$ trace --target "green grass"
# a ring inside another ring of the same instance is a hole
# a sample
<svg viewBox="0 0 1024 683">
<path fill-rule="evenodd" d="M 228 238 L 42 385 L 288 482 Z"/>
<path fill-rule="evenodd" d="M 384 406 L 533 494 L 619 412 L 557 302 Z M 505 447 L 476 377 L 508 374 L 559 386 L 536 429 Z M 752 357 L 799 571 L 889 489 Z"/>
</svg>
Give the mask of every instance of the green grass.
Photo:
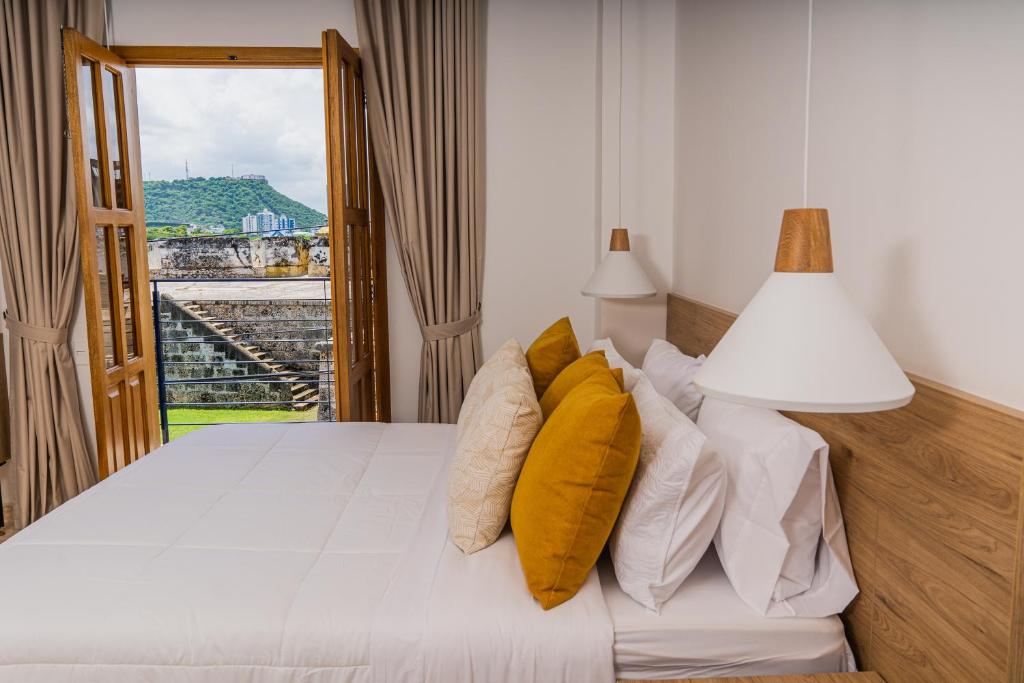
<svg viewBox="0 0 1024 683">
<path fill-rule="evenodd" d="M 246 423 L 275 422 L 307 422 L 316 421 L 318 411 L 314 408 L 304 411 L 253 409 L 184 408 L 172 408 L 168 410 L 169 436 L 170 440 L 201 428 L 202 424 L 195 424 L 175 426 L 175 423 L 198 423 L 207 424 L 231 422 Z"/>
</svg>

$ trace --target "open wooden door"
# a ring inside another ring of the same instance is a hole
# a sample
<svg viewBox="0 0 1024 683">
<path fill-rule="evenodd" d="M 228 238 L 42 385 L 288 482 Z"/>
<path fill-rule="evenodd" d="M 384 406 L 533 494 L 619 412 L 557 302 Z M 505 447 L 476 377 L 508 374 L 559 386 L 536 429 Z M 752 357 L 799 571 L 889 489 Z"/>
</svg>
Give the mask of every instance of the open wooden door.
<svg viewBox="0 0 1024 683">
<path fill-rule="evenodd" d="M 335 29 L 324 31 L 322 40 L 327 145 L 328 211 L 330 249 L 336 403 L 336 419 L 343 421 L 390 421 L 390 407 L 385 240 L 382 195 L 368 140 L 363 84 L 359 57 Z"/>
<path fill-rule="evenodd" d="M 146 238 L 140 166 L 140 153 L 134 72 L 121 58 L 72 29 L 63 29 L 66 92 L 76 180 L 79 240 L 87 322 L 99 476 L 103 478 L 160 446 L 152 318 L 148 282 Z"/>
</svg>

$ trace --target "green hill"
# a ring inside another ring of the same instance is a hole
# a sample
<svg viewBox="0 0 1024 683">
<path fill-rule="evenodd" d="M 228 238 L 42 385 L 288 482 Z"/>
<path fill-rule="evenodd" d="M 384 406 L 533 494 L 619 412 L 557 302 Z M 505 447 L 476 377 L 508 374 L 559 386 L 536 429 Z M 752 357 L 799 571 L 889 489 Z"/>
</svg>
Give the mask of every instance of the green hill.
<svg viewBox="0 0 1024 683">
<path fill-rule="evenodd" d="M 256 213 L 265 208 L 277 214 L 284 214 L 295 219 L 297 227 L 312 227 L 324 225 L 327 219 L 325 215 L 280 193 L 265 181 L 226 177 L 200 178 L 184 180 L 165 180 L 143 181 L 147 225 L 159 224 L 176 225 L 193 223 L 204 226 L 220 224 L 230 228 L 241 228 L 243 216 Z"/>
</svg>

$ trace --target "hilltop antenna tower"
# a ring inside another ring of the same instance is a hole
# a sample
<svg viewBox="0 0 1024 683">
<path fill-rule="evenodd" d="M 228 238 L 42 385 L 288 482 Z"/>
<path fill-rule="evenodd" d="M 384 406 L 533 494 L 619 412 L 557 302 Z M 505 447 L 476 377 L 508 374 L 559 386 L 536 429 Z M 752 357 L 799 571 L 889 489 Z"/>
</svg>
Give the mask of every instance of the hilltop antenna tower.
<svg viewBox="0 0 1024 683">
<path fill-rule="evenodd" d="M 190 179 L 188 161 L 186 158 L 185 163 L 185 176 L 186 180 Z"/>
</svg>

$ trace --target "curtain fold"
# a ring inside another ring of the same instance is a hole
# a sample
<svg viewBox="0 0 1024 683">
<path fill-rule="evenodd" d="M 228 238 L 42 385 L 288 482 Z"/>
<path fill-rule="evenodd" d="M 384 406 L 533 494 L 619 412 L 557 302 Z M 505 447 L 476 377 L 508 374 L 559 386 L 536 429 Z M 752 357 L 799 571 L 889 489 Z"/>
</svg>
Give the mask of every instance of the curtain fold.
<svg viewBox="0 0 1024 683">
<path fill-rule="evenodd" d="M 67 136 L 61 26 L 70 26 L 95 39 L 103 38 L 104 0 L 3 0 L 0 23 L 0 255 L 10 347 L 11 448 L 18 481 L 17 500 L 18 521 L 26 525 L 96 482 L 96 467 L 88 451 L 81 413 L 78 382 L 67 338 L 80 282 L 78 242 L 74 196 L 75 188 L 70 142 Z"/>
<path fill-rule="evenodd" d="M 386 217 L 397 250 L 403 276 L 423 337 L 419 390 L 419 418 L 421 422 L 456 422 L 468 384 L 483 361 L 480 328 L 484 253 L 483 0 L 356 0 L 359 45 L 367 100 L 370 135 L 381 178 Z"/>
</svg>

